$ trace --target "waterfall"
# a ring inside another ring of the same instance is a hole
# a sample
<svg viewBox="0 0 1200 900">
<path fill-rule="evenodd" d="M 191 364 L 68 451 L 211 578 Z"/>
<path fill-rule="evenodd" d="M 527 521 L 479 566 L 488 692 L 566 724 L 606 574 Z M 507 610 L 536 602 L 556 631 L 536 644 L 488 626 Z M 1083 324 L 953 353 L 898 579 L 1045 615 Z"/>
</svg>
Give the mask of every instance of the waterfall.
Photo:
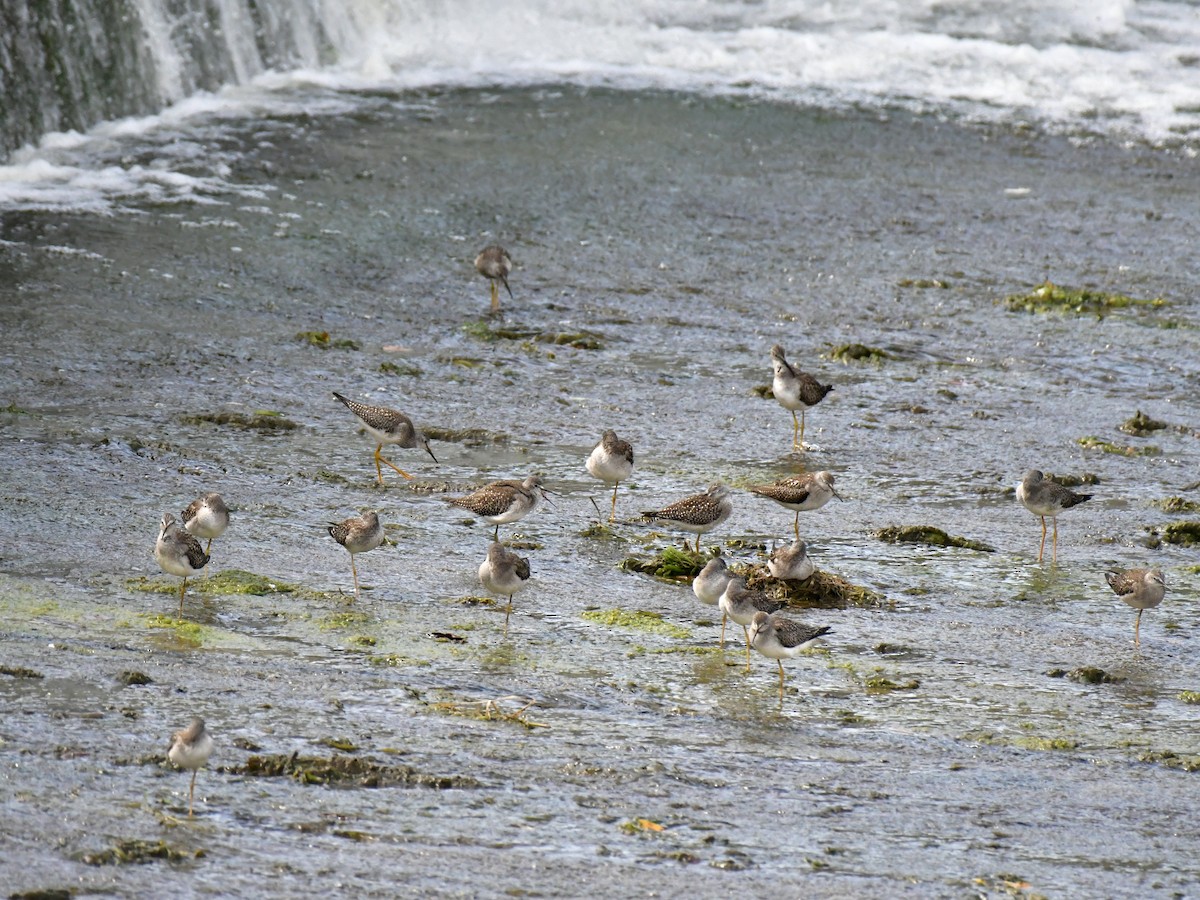
<svg viewBox="0 0 1200 900">
<path fill-rule="evenodd" d="M 1 0 L 0 5 L 0 158 L 51 131 L 84 130 L 102 120 L 153 113 L 199 90 L 214 91 L 228 84 L 244 83 L 265 71 L 324 66 L 360 51 L 363 40 L 382 19 L 381 3 L 368 0 L 35 0 Z"/>
</svg>

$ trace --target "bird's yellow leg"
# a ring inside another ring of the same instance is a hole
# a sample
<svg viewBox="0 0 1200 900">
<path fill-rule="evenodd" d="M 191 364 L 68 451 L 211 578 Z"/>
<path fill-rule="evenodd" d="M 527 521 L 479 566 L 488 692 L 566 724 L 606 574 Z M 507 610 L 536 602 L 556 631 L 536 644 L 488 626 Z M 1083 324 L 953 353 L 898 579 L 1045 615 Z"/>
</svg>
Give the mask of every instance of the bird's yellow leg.
<svg viewBox="0 0 1200 900">
<path fill-rule="evenodd" d="M 796 417 L 796 413 L 793 409 L 792 411 L 794 427 L 793 432 L 793 450 L 798 449 L 799 445 L 798 435 L 800 434 L 800 424 Z"/>
<path fill-rule="evenodd" d="M 1042 526 L 1042 533 L 1041 542 L 1039 550 L 1039 554 L 1037 562 L 1040 564 L 1042 562 L 1044 554 L 1044 544 L 1047 530 L 1044 516 L 1040 517 Z"/>
<path fill-rule="evenodd" d="M 194 769 L 189 791 L 189 818 L 193 817 L 194 794 L 194 790 L 198 769 Z"/>
<path fill-rule="evenodd" d="M 1142 612 L 1139 608 L 1135 621 L 1135 647 L 1140 647 L 1140 619 Z"/>
<path fill-rule="evenodd" d="M 619 487 L 619 483 L 614 485 L 614 488 L 612 498 L 612 507 L 609 522 L 615 521 L 615 512 L 617 495 L 617 491 Z"/>
<path fill-rule="evenodd" d="M 351 555 L 352 572 L 354 587 L 354 593 L 356 600 L 359 596 L 359 585 L 357 579 L 356 566 L 353 552 Z"/>
<path fill-rule="evenodd" d="M 750 658 L 750 649 L 751 647 L 747 629 L 744 625 L 743 627 L 746 645 L 746 672 L 749 672 L 751 663 Z"/>
<path fill-rule="evenodd" d="M 727 617 L 723 612 L 722 621 L 720 642 L 720 646 L 723 651 L 725 643 L 725 632 Z"/>
<path fill-rule="evenodd" d="M 796 511 L 794 525 L 794 531 L 797 542 L 799 539 L 798 525 L 799 515 L 799 511 Z"/>
<path fill-rule="evenodd" d="M 782 702 L 784 694 L 784 671 L 781 660 L 777 660 L 780 678 L 779 693 L 780 701 Z"/>
<path fill-rule="evenodd" d="M 410 480 L 413 476 L 404 471 L 381 455 L 382 445 L 380 445 L 375 452 L 375 458 L 378 474 L 379 472 L 379 482 L 382 486 L 382 478 L 379 466 L 381 462 L 387 465 L 405 478 Z"/>
<path fill-rule="evenodd" d="M 506 615 L 504 629 L 504 636 L 507 638 L 509 626 L 509 621 L 513 607 L 512 597 L 510 594 L 508 605 L 506 609 Z"/>
<path fill-rule="evenodd" d="M 490 279 L 491 293 L 491 311 L 496 313 L 499 309 L 499 302 L 498 287 L 495 279 Z"/>
<path fill-rule="evenodd" d="M 804 443 L 805 419 L 805 411 L 802 409 L 800 419 L 799 443 L 800 449 L 803 449 Z M 795 416 L 794 411 L 793 414 Z"/>
<path fill-rule="evenodd" d="M 181 582 L 179 616 L 181 619 L 183 615 L 183 606 L 187 580 L 186 575 Z"/>
<path fill-rule="evenodd" d="M 1056 564 L 1057 558 L 1057 518 L 1052 516 L 1053 522 L 1052 555 L 1052 560 L 1053 564 Z"/>
</svg>

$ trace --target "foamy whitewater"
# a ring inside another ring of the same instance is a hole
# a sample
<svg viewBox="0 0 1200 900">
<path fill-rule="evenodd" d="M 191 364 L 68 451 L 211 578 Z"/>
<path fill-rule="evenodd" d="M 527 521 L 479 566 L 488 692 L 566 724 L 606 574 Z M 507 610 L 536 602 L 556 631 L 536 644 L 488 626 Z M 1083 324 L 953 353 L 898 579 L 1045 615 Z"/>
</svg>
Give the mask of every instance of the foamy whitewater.
<svg viewBox="0 0 1200 900">
<path fill-rule="evenodd" d="M 1149 143 L 1193 153 L 1200 147 L 1200 20 L 1194 0 L 978 0 L 953 4 L 922 0 L 772 0 L 756 3 L 679 0 L 514 0 L 449 0 L 435 4 L 397 0 L 260 0 L 255 8 L 285 32 L 294 66 L 269 70 L 254 39 L 255 19 L 247 0 L 221 0 L 220 64 L 229 82 L 217 91 L 195 91 L 186 22 L 172 20 L 164 0 L 139 0 L 146 46 L 152 58 L 161 113 L 98 124 L 83 134 L 54 132 L 11 154 L 0 174 L 0 208 L 107 210 L 123 201 L 200 201 L 227 190 L 225 160 L 205 158 L 192 131 L 251 117 L 346 112 L 360 102 L 361 94 L 433 88 L 557 84 L 738 94 L 781 102 L 826 107 L 903 108 L 969 122 L 1023 125 L 1074 135 Z M 121 162 L 129 145 L 158 144 L 153 164 Z"/>
</svg>

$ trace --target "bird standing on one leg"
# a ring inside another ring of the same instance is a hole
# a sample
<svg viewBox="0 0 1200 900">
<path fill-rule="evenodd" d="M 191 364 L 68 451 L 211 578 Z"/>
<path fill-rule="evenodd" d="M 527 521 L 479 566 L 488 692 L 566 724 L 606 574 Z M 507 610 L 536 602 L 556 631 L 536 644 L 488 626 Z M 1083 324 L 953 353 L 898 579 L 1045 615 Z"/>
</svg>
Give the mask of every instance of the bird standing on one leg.
<svg viewBox="0 0 1200 900">
<path fill-rule="evenodd" d="M 213 750 L 213 742 L 206 730 L 204 720 L 195 716 L 187 728 L 172 734 L 168 751 L 168 758 L 176 767 L 192 770 L 192 776 L 189 791 L 189 818 L 193 815 L 194 790 L 198 770 L 206 764 Z"/>
<path fill-rule="evenodd" d="M 712 530 L 729 518 L 732 512 L 732 504 L 729 487 L 720 483 L 712 483 L 705 492 L 685 498 L 656 511 L 643 511 L 643 517 L 663 525 L 696 534 L 695 552 L 699 552 L 700 536 Z"/>
<path fill-rule="evenodd" d="M 751 643 L 748 628 L 757 613 L 773 613 L 784 607 L 785 603 L 770 597 L 763 591 L 748 589 L 744 577 L 735 575 L 729 581 L 719 601 L 720 607 L 727 617 L 743 627 L 746 645 L 746 672 L 750 670 L 750 653 Z"/>
<path fill-rule="evenodd" d="M 628 479 L 632 473 L 634 465 L 634 452 L 630 443 L 617 437 L 614 430 L 610 429 L 605 431 L 600 442 L 593 449 L 586 462 L 587 471 L 595 477 L 613 486 L 610 522 L 614 521 L 617 493 L 619 483 Z"/>
<path fill-rule="evenodd" d="M 483 249 L 476 257 L 474 261 L 475 268 L 481 275 L 489 280 L 491 289 L 491 313 L 498 312 L 500 308 L 497 281 L 502 282 L 512 300 L 513 296 L 506 277 L 512 270 L 512 259 L 505 249 L 497 245 L 492 245 Z"/>
<path fill-rule="evenodd" d="M 1041 544 L 1039 550 L 1038 563 L 1042 562 L 1044 554 L 1044 546 L 1047 528 L 1045 519 L 1048 515 L 1053 521 L 1052 562 L 1056 564 L 1057 554 L 1057 517 L 1062 511 L 1091 499 L 1093 494 L 1079 494 L 1056 482 L 1046 479 L 1041 471 L 1029 470 L 1025 474 L 1021 483 L 1016 490 L 1017 499 L 1032 513 L 1040 517 L 1042 528 Z"/>
<path fill-rule="evenodd" d="M 1112 570 L 1105 573 L 1105 579 L 1120 599 L 1137 611 L 1135 622 L 1135 647 L 1140 646 L 1140 620 L 1143 610 L 1157 607 L 1163 601 L 1165 594 L 1165 577 L 1161 571 L 1142 568 L 1124 571 Z"/>
<path fill-rule="evenodd" d="M 725 558 L 718 556 L 709 560 L 702 570 L 692 580 L 692 590 L 696 597 L 704 604 L 710 606 L 719 606 L 720 598 L 734 574 L 728 569 Z M 723 612 L 720 645 L 724 649 L 724 639 L 727 617 Z"/>
<path fill-rule="evenodd" d="M 493 540 L 498 540 L 498 525 L 515 522 L 532 512 L 547 492 L 543 487 L 542 477 L 538 474 L 527 476 L 523 481 L 507 480 L 494 481 L 463 497 L 447 498 L 447 502 L 470 511 L 495 527 Z"/>
<path fill-rule="evenodd" d="M 793 450 L 803 449 L 805 411 L 818 403 L 833 389 L 833 385 L 823 385 L 814 377 L 795 368 L 786 360 L 784 348 L 777 344 L 770 349 L 773 368 L 772 390 L 775 398 L 781 405 L 792 413 L 794 423 Z M 802 413 L 797 423 L 796 410 Z"/>
<path fill-rule="evenodd" d="M 207 539 L 205 553 L 210 555 L 212 541 L 223 534 L 230 524 L 230 512 L 221 495 L 214 492 L 207 492 L 195 500 L 182 512 L 181 517 L 185 529 L 191 534 L 200 539 Z"/>
<path fill-rule="evenodd" d="M 366 552 L 376 548 L 384 542 L 385 536 L 377 512 L 371 511 L 361 516 L 348 518 L 340 523 L 330 523 L 327 530 L 330 536 L 350 553 L 355 599 L 359 597 L 359 586 L 354 558 L 356 554 Z"/>
<path fill-rule="evenodd" d="M 523 588 L 530 578 L 531 574 L 529 560 L 507 549 L 498 542 L 492 542 L 488 548 L 486 558 L 478 570 L 480 582 L 488 592 L 498 596 L 507 596 L 508 600 L 504 630 L 505 637 L 508 633 L 509 621 L 513 606 L 512 601 L 513 595 Z"/>
<path fill-rule="evenodd" d="M 438 462 L 431 449 L 428 440 L 413 424 L 408 416 L 391 408 L 366 405 L 347 398 L 337 392 L 333 392 L 334 396 L 361 420 L 367 431 L 377 443 L 374 458 L 377 470 L 378 485 L 383 485 L 380 463 L 386 464 L 408 480 L 414 477 L 382 456 L 381 452 L 384 445 L 393 444 L 405 449 L 421 447 L 430 455 L 434 462 Z"/>
<path fill-rule="evenodd" d="M 198 574 L 211 559 L 195 537 L 178 526 L 170 513 L 163 513 L 159 532 L 154 551 L 156 560 L 165 573 L 182 577 L 179 596 L 180 604 L 179 614 L 182 618 L 184 596 L 188 577 Z"/>
<path fill-rule="evenodd" d="M 754 615 L 750 626 L 749 639 L 754 648 L 766 657 L 776 659 L 779 669 L 779 696 L 782 704 L 784 689 L 784 670 L 782 664 L 782 658 L 793 658 L 805 649 L 811 646 L 822 636 L 832 631 L 831 627 L 825 626 L 815 627 L 801 624 L 785 617 L 759 612 Z"/>
<path fill-rule="evenodd" d="M 795 511 L 794 530 L 796 540 L 799 540 L 798 524 L 799 520 L 799 512 L 820 509 L 833 498 L 842 499 L 834 487 L 834 475 L 826 469 L 818 472 L 787 476 L 771 484 L 752 485 L 747 489 L 753 493 L 773 500 L 785 508 Z"/>
</svg>

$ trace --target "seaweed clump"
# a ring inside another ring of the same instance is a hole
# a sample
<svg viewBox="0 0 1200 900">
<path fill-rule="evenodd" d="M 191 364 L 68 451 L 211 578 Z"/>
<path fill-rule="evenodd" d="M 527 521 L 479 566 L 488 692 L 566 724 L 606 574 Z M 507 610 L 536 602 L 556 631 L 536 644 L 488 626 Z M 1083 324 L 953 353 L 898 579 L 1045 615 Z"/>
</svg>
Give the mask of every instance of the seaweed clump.
<svg viewBox="0 0 1200 900">
<path fill-rule="evenodd" d="M 1091 435 L 1079 438 L 1077 443 L 1085 449 L 1092 449 L 1107 453 L 1129 457 L 1142 456 L 1156 456 L 1161 455 L 1161 447 L 1150 445 L 1140 448 L 1127 445 L 1117 444 Z"/>
<path fill-rule="evenodd" d="M 883 361 L 893 358 L 891 354 L 881 349 L 854 342 L 840 345 L 832 346 L 828 353 L 828 358 L 842 362 L 863 361 Z"/>
<path fill-rule="evenodd" d="M 581 614 L 585 620 L 604 625 L 627 628 L 678 639 L 688 639 L 691 635 L 690 631 L 684 627 L 667 622 L 660 613 L 639 610 L 631 611 L 619 609 L 586 610 Z"/>
<path fill-rule="evenodd" d="M 1168 428 L 1167 423 L 1152 419 L 1137 409 L 1134 415 L 1119 426 L 1119 430 L 1132 436 L 1143 437 L 1155 431 Z"/>
<path fill-rule="evenodd" d="M 420 772 L 409 766 L 384 764 L 365 759 L 334 755 L 326 758 L 301 756 L 297 753 L 250 756 L 243 766 L 222 767 L 221 771 L 228 774 L 261 777 L 290 777 L 303 784 L 346 785 L 365 787 L 409 786 L 442 789 L 473 788 L 480 785 L 473 777 L 457 775 L 442 776 Z"/>
<path fill-rule="evenodd" d="M 918 543 L 938 547 L 953 547 L 989 553 L 995 552 L 995 548 L 985 543 L 958 536 L 954 536 L 937 527 L 928 525 L 894 526 L 881 529 L 874 534 L 877 539 L 890 543 Z"/>
<path fill-rule="evenodd" d="M 1188 513 L 1200 510 L 1200 503 L 1194 501 L 1190 501 L 1178 496 L 1172 496 L 1161 499 L 1152 501 L 1151 505 L 1156 507 L 1167 513 Z"/>
<path fill-rule="evenodd" d="M 203 851 L 197 851 L 193 854 L 173 848 L 161 840 L 155 842 L 137 839 L 128 839 L 120 841 L 112 847 L 98 852 L 83 854 L 82 861 L 87 864 L 96 866 L 115 864 L 145 863 L 160 860 L 175 862 L 190 860 L 203 855 Z"/>
<path fill-rule="evenodd" d="M 620 570 L 647 574 L 660 579 L 677 583 L 689 583 L 703 568 L 708 558 L 691 550 L 682 550 L 671 545 L 649 559 L 630 557 L 624 560 L 619 566 Z"/>
<path fill-rule="evenodd" d="M 321 349 L 361 350 L 361 344 L 351 339 L 333 339 L 328 331 L 319 331 L 312 330 L 297 332 L 294 339 L 296 340 Z"/>
<path fill-rule="evenodd" d="M 297 423 L 273 411 L 259 410 L 251 414 L 232 412 L 210 413 L 191 415 L 183 417 L 184 424 L 192 425 L 211 424 L 269 433 L 283 432 L 293 430 L 299 427 Z"/>
<path fill-rule="evenodd" d="M 1078 315 L 1094 315 L 1101 318 L 1112 311 L 1136 307 L 1146 307 L 1159 308 L 1167 304 L 1162 298 L 1140 299 L 1121 294 L 1096 290 L 1065 287 L 1046 281 L 1025 294 L 1014 294 L 1005 298 L 1004 305 L 1008 310 L 1032 313 L 1072 313 Z"/>
<path fill-rule="evenodd" d="M 1163 527 L 1161 533 L 1161 540 L 1171 544 L 1184 545 L 1191 545 L 1200 543 L 1200 521 L 1192 521 L 1169 523 Z"/>
<path fill-rule="evenodd" d="M 883 595 L 829 572 L 818 570 L 804 581 L 782 580 L 772 577 L 765 566 L 755 564 L 743 573 L 749 588 L 763 590 L 797 608 L 843 608 L 847 606 L 866 608 L 890 608 L 890 604 Z"/>
<path fill-rule="evenodd" d="M 199 593 L 213 595 L 248 595 L 259 596 L 296 593 L 299 589 L 294 585 L 276 579 L 239 569 L 229 569 L 213 574 L 207 578 L 196 579 L 190 584 L 190 588 Z M 152 580 L 143 576 L 127 581 L 127 586 L 136 591 L 169 594 L 175 594 L 179 590 L 175 581 Z"/>
</svg>

